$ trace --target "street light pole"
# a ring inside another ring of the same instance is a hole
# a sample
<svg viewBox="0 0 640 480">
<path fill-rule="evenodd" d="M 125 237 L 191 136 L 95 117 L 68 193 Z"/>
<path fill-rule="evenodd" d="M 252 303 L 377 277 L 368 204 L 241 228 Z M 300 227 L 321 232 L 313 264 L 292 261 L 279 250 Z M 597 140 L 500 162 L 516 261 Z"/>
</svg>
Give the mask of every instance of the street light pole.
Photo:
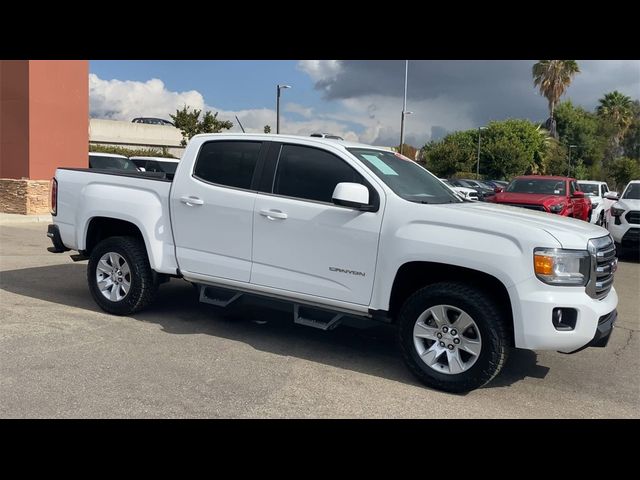
<svg viewBox="0 0 640 480">
<path fill-rule="evenodd" d="M 278 84 L 277 87 L 277 114 L 276 129 L 276 133 L 279 134 L 280 132 L 280 103 L 281 89 L 287 89 L 292 87 L 288 85 L 282 85 Z"/>
<path fill-rule="evenodd" d="M 477 178 L 475 179 L 479 180 L 479 176 L 480 158 L 481 137 L 481 131 L 486 129 L 486 127 L 479 127 L 478 130 L 478 139 L 477 160 Z"/>
<path fill-rule="evenodd" d="M 403 155 L 404 133 L 404 128 L 405 116 L 411 112 L 406 112 L 407 94 L 408 69 L 408 59 L 405 62 L 405 75 L 404 92 L 404 96 L 403 107 L 401 115 L 401 123 L 400 142 L 399 153 Z"/>
</svg>

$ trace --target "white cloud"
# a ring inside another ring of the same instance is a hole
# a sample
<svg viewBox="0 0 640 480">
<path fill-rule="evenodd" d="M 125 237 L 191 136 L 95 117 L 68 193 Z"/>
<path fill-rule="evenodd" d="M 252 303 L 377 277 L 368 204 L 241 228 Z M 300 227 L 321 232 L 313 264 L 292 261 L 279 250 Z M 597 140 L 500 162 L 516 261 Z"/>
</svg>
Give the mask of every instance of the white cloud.
<svg viewBox="0 0 640 480">
<path fill-rule="evenodd" d="M 90 112 L 92 117 L 129 121 L 136 116 L 151 116 L 170 119 L 169 114 L 186 104 L 194 108 L 218 112 L 218 119 L 229 120 L 235 125 L 230 131 L 241 131 L 237 121 L 236 115 L 247 132 L 257 133 L 263 131 L 265 125 L 270 125 L 273 133 L 276 129 L 276 110 L 264 108 L 258 109 L 225 110 L 206 104 L 202 94 L 194 90 L 179 92 L 169 90 L 160 79 L 152 79 L 145 82 L 136 81 L 104 80 L 93 74 L 89 74 Z M 313 108 L 291 102 L 287 103 L 281 113 L 281 132 L 306 136 L 316 132 L 326 132 L 338 135 L 351 141 L 389 146 L 399 144 L 401 99 L 390 96 L 369 95 L 363 97 L 335 100 L 339 111 L 332 113 L 322 113 Z M 411 101 L 407 108 L 415 114 L 407 116 L 405 127 L 405 140 L 420 147 L 434 127 L 449 130 L 460 128 L 473 128 L 469 105 L 444 96 L 429 100 Z M 310 67 L 316 76 L 322 69 L 328 75 L 337 68 L 335 63 L 323 62 L 324 68 L 315 63 Z M 303 120 L 293 120 L 282 112 L 300 114 Z"/>
<path fill-rule="evenodd" d="M 297 65 L 298 68 L 306 73 L 315 81 L 330 80 L 336 77 L 341 72 L 341 64 L 339 60 L 300 60 Z"/>
<path fill-rule="evenodd" d="M 313 108 L 309 107 L 305 107 L 302 105 L 295 103 L 291 102 L 286 104 L 284 110 L 288 112 L 296 113 L 306 118 L 311 118 L 313 115 Z"/>
<path fill-rule="evenodd" d="M 145 82 L 134 81 L 106 80 L 100 79 L 96 74 L 89 74 L 90 113 L 91 117 L 130 121 L 135 117 L 142 116 L 156 117 L 170 119 L 169 115 L 186 104 L 198 109 L 202 109 L 205 103 L 202 95 L 194 90 L 182 92 L 175 92 L 168 90 L 160 79 L 152 79 Z"/>
<path fill-rule="evenodd" d="M 160 79 L 152 79 L 145 82 L 135 81 L 105 80 L 91 73 L 89 77 L 90 117 L 129 121 L 136 116 L 150 116 L 170 119 L 169 114 L 186 104 L 194 108 L 218 112 L 218 119 L 232 121 L 234 125 L 231 131 L 241 131 L 236 118 L 240 120 L 246 132 L 254 133 L 263 132 L 265 125 L 270 125 L 273 133 L 276 129 L 276 110 L 263 108 L 259 109 L 225 110 L 206 104 L 202 94 L 197 91 L 175 92 L 167 89 Z M 338 119 L 332 119 L 322 115 L 315 115 L 312 108 L 289 102 L 284 111 L 298 113 L 306 119 L 302 121 L 291 121 L 281 111 L 281 133 L 286 133 L 306 136 L 316 132 L 328 132 L 339 135 L 348 140 L 358 141 L 359 135 Z"/>
</svg>

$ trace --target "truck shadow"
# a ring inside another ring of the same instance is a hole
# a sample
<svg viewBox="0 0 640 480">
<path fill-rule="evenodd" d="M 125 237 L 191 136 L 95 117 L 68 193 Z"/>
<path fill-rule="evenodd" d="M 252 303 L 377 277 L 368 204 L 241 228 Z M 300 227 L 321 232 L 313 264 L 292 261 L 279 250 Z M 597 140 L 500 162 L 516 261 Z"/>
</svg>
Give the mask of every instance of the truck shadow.
<svg viewBox="0 0 640 480">
<path fill-rule="evenodd" d="M 403 363 L 395 339 L 395 328 L 387 325 L 365 329 L 342 326 L 327 332 L 294 324 L 291 313 L 247 304 L 224 311 L 198 302 L 196 290 L 188 283 L 180 279 L 161 285 L 159 297 L 148 309 L 131 317 L 135 320 L 157 324 L 167 333 L 181 335 L 204 334 L 246 343 L 255 349 L 274 354 L 293 357 L 417 386 L 421 385 L 409 372 Z M 79 263 L 30 268 L 0 272 L 0 289 L 27 297 L 94 312 L 102 312 L 90 296 L 86 284 L 86 263 Z M 538 364 L 535 351 L 513 350 L 509 361 L 500 375 L 484 388 L 506 387 L 527 377 L 543 378 L 550 369 Z"/>
</svg>

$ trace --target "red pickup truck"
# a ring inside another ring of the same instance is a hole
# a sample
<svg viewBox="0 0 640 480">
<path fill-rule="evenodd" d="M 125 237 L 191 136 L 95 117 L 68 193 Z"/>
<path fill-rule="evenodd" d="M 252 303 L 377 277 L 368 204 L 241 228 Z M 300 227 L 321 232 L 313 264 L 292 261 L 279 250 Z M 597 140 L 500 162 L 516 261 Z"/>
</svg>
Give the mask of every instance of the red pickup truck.
<svg viewBox="0 0 640 480">
<path fill-rule="evenodd" d="M 511 181 L 505 190 L 491 197 L 488 201 L 501 204 L 510 205 L 572 217 L 588 222 L 591 214 L 591 202 L 580 190 L 576 179 L 567 177 L 531 175 L 517 177 Z"/>
</svg>

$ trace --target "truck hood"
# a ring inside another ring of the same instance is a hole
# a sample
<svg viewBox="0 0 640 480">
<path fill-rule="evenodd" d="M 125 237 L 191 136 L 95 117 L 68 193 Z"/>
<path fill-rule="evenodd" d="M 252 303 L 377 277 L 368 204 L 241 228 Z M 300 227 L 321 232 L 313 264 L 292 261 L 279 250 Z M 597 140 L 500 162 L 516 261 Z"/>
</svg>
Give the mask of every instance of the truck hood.
<svg viewBox="0 0 640 480">
<path fill-rule="evenodd" d="M 548 194 L 550 195 L 507 192 L 500 192 L 494 197 L 494 202 L 503 203 L 508 203 L 531 204 L 540 205 L 552 203 L 559 203 L 564 200 L 564 196 Z"/>
<path fill-rule="evenodd" d="M 636 210 L 640 210 L 640 200 L 630 199 L 620 199 L 613 205 L 615 206 L 624 209 L 625 211 Z"/>
<path fill-rule="evenodd" d="M 450 187 L 457 191 L 463 193 L 468 193 L 466 194 L 472 193 L 476 193 L 478 192 L 474 189 L 465 187 L 460 187 L 454 186 L 456 187 Z"/>
<path fill-rule="evenodd" d="M 502 224 L 508 223 L 510 227 L 518 227 L 518 225 L 537 229 L 546 232 L 557 240 L 563 248 L 576 249 L 585 249 L 589 239 L 605 236 L 610 233 L 605 229 L 587 222 L 569 217 L 565 217 L 544 212 L 540 212 L 518 207 L 488 203 L 470 202 L 470 203 L 446 205 L 445 208 L 458 209 L 474 215 L 476 221 L 485 225 L 491 225 L 495 228 L 500 229 Z M 527 235 L 526 229 L 522 227 L 519 231 L 521 235 Z M 458 218 L 455 214 L 450 218 Z"/>
</svg>

